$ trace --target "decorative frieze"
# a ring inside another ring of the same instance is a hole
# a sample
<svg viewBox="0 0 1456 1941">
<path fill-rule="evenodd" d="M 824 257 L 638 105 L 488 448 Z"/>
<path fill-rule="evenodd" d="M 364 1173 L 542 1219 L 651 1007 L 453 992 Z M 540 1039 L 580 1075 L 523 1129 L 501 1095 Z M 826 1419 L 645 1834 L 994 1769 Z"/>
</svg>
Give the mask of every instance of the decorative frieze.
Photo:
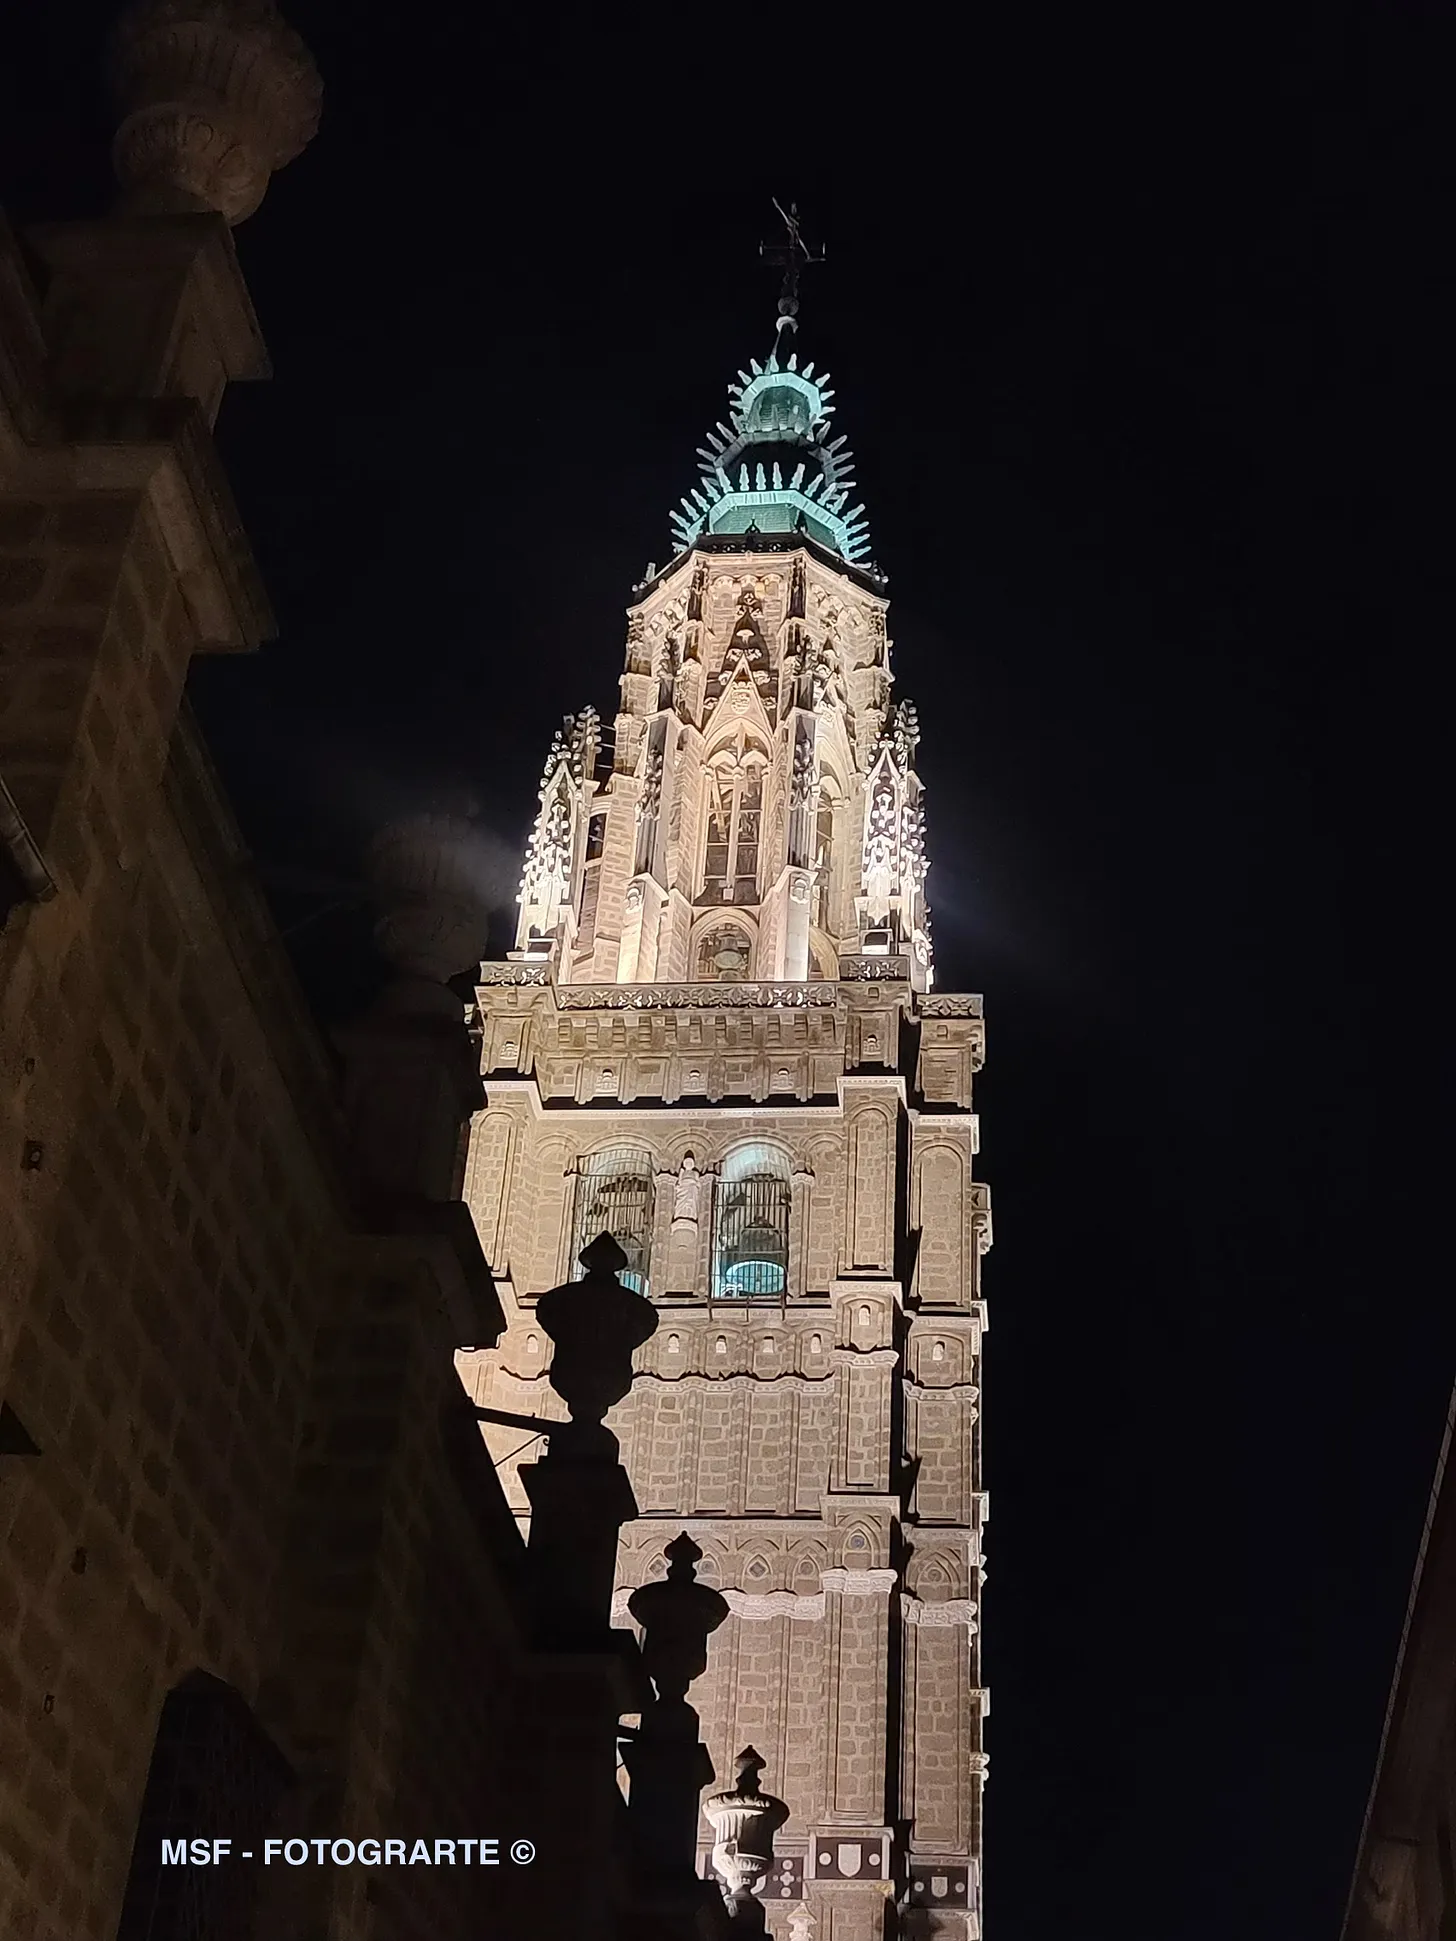
<svg viewBox="0 0 1456 1941">
<path fill-rule="evenodd" d="M 558 1006 L 565 1010 L 609 1010 L 712 1009 L 833 1007 L 839 999 L 833 985 L 827 983 L 699 983 L 687 984 L 558 985 L 555 994 Z"/>
<path fill-rule="evenodd" d="M 821 1572 L 821 1580 L 826 1590 L 853 1597 L 888 1596 L 899 1582 L 899 1573 L 893 1569 L 878 1569 L 858 1570 L 835 1568 Z"/>
<path fill-rule="evenodd" d="M 910 958 L 904 955 L 840 955 L 838 965 L 840 982 L 892 982 L 908 984 L 910 976 Z"/>
<path fill-rule="evenodd" d="M 915 1000 L 915 1009 L 919 1015 L 932 1018 L 981 1018 L 983 1014 L 983 997 L 978 994 L 927 993 L 918 995 Z"/>
<path fill-rule="evenodd" d="M 476 983 L 483 987 L 522 986 L 542 986 L 551 982 L 549 966 L 544 963 L 482 962 L 476 972 Z"/>
<path fill-rule="evenodd" d="M 978 1609 L 971 1599 L 954 1599 L 928 1603 L 908 1593 L 901 1593 L 901 1614 L 907 1624 L 931 1628 L 947 1628 L 963 1626 L 973 1633 L 978 1629 Z"/>
</svg>

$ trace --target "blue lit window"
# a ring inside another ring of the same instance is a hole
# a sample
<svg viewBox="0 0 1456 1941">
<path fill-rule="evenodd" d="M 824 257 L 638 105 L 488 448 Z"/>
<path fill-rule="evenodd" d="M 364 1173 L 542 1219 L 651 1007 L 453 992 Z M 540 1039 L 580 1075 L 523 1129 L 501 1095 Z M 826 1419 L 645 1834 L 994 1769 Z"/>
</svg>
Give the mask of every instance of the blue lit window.
<svg viewBox="0 0 1456 1941">
<path fill-rule="evenodd" d="M 739 1147 L 724 1163 L 717 1193 L 714 1241 L 714 1288 L 717 1298 L 782 1297 L 786 1289 L 791 1178 L 788 1160 L 778 1149 L 760 1142 Z"/>
<path fill-rule="evenodd" d="M 576 1192 L 573 1253 L 574 1271 L 579 1279 L 586 1271 L 578 1265 L 581 1251 L 604 1232 L 612 1234 L 627 1256 L 627 1264 L 617 1275 L 623 1285 L 647 1294 L 654 1187 L 651 1158 L 645 1151 L 629 1147 L 616 1147 L 585 1156 L 580 1163 Z"/>
</svg>

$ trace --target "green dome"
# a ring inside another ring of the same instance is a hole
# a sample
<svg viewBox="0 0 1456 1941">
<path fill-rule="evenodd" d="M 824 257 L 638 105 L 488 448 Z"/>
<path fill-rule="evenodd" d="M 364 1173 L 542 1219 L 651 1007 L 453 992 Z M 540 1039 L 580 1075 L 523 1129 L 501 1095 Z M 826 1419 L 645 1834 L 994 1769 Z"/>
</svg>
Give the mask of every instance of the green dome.
<svg viewBox="0 0 1456 1941">
<path fill-rule="evenodd" d="M 825 372 L 816 377 L 812 361 L 799 368 L 796 352 L 783 361 L 773 352 L 764 364 L 754 360 L 729 389 L 729 424 L 719 423 L 699 450 L 701 480 L 671 516 L 674 542 L 685 551 L 702 537 L 756 531 L 780 533 L 802 531 L 855 566 L 869 565 L 869 534 L 862 504 L 848 504 L 854 487 L 853 461 L 844 436 L 828 438 L 833 392 Z"/>
</svg>

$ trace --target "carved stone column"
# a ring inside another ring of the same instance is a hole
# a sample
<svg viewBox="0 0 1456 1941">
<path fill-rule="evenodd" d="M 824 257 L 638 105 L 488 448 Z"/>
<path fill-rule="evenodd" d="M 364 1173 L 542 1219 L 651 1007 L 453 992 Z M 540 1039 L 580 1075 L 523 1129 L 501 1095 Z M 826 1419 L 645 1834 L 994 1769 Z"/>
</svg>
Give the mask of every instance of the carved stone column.
<svg viewBox="0 0 1456 1941">
<path fill-rule="evenodd" d="M 809 1258 L 810 1202 L 815 1174 L 809 1168 L 798 1168 L 792 1176 L 791 1223 L 790 1228 L 788 1286 L 791 1298 L 802 1298 L 809 1293 Z"/>
</svg>

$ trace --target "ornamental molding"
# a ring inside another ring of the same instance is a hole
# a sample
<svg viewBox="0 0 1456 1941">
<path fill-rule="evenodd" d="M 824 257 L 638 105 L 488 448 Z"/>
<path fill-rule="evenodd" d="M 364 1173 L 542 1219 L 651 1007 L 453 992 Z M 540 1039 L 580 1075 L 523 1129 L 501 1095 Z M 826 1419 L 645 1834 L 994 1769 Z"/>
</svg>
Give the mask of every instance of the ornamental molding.
<svg viewBox="0 0 1456 1941">
<path fill-rule="evenodd" d="M 826 1590 L 845 1596 L 888 1596 L 896 1587 L 899 1581 L 899 1573 L 893 1568 L 864 1570 L 831 1569 L 821 1572 L 821 1580 Z"/>
<path fill-rule="evenodd" d="M 723 1592 L 731 1614 L 746 1621 L 765 1621 L 786 1615 L 791 1621 L 810 1622 L 821 1620 L 826 1615 L 827 1601 L 824 1593 L 799 1593 L 781 1590 L 765 1593 Z"/>
<path fill-rule="evenodd" d="M 825 1592 L 803 1593 L 784 1590 L 757 1593 L 725 1588 L 719 1592 L 727 1604 L 731 1615 L 746 1621 L 770 1621 L 781 1616 L 797 1622 L 814 1622 L 822 1620 L 826 1614 L 827 1602 Z M 633 1592 L 626 1588 L 619 1588 L 613 1593 L 612 1620 L 614 1626 L 631 1620 L 629 1600 Z"/>
<path fill-rule="evenodd" d="M 643 1095 L 627 1104 L 612 1096 L 594 1105 L 579 1103 L 574 1094 L 543 1097 L 538 1077 L 492 1072 L 484 1074 L 489 1105 L 510 1096 L 524 1096 L 534 1121 L 601 1123 L 605 1105 L 617 1121 L 660 1125 L 666 1111 L 677 1120 L 715 1125 L 741 1121 L 761 1126 L 781 1123 L 785 1134 L 807 1121 L 819 1119 L 842 1125 L 845 1114 L 843 1103 L 805 1104 L 782 1092 L 761 1103 L 714 1103 L 698 1095 L 666 1101 L 660 1096 Z"/>
<path fill-rule="evenodd" d="M 845 1596 L 887 1596 L 897 1588 L 898 1573 L 892 1569 L 868 1570 L 827 1569 L 820 1573 L 823 1589 L 814 1593 L 785 1590 L 747 1592 L 734 1588 L 719 1589 L 732 1615 L 746 1621 L 769 1621 L 783 1616 L 794 1622 L 816 1622 L 827 1616 L 829 1592 Z M 937 1605 L 926 1605 L 904 1593 L 900 1594 L 908 1622 L 948 1627 L 965 1622 L 975 1626 L 974 1607 L 966 1600 L 953 1600 Z M 619 1587 L 613 1594 L 612 1621 L 615 1626 L 630 1621 L 631 1587 Z M 924 1616 L 925 1612 L 947 1614 Z M 913 1615 L 911 1607 L 923 1615 Z"/>
<path fill-rule="evenodd" d="M 909 1593 L 903 1593 L 901 1599 L 902 1617 L 907 1624 L 925 1628 L 951 1628 L 965 1626 L 971 1635 L 978 1633 L 978 1612 L 971 1599 L 953 1599 L 928 1603 Z"/>
<path fill-rule="evenodd" d="M 826 982 L 802 983 L 777 983 L 626 984 L 556 985 L 555 996 L 559 1008 L 570 1010 L 619 1009 L 833 1008 L 839 1000 L 834 985 Z"/>
<path fill-rule="evenodd" d="M 814 1393 L 822 1391 L 833 1383 L 833 1373 L 820 1377 L 812 1377 L 793 1372 L 760 1375 L 751 1371 L 736 1370 L 717 1375 L 694 1370 L 674 1376 L 657 1369 L 639 1371 L 636 1377 L 637 1382 L 694 1392 L 737 1385 L 767 1389 L 777 1387 L 788 1393 Z"/>
<path fill-rule="evenodd" d="M 480 964 L 475 982 L 481 986 L 553 986 L 558 1007 L 565 1009 L 790 1008 L 831 1008 L 839 1001 L 835 983 L 909 982 L 909 957 L 840 956 L 839 979 L 809 982 L 648 984 L 555 984 L 547 962 L 487 962 Z M 912 997 L 916 1014 L 932 1018 L 982 1018 L 984 1001 L 981 995 L 922 994 Z"/>
<path fill-rule="evenodd" d="M 873 1091 L 887 1099 L 893 1096 L 903 1108 L 907 1103 L 906 1081 L 901 1075 L 888 1073 L 874 1074 L 842 1073 L 836 1078 L 836 1085 L 841 1097 L 851 1091 Z"/>
<path fill-rule="evenodd" d="M 896 955 L 841 955 L 839 959 L 839 977 L 842 982 L 892 982 L 908 984 L 910 976 L 910 961 L 908 956 Z"/>
<path fill-rule="evenodd" d="M 915 1009 L 919 1015 L 935 1018 L 981 1018 L 983 1014 L 983 997 L 979 994 L 943 994 L 934 993 L 918 995 L 915 1000 Z"/>
</svg>

